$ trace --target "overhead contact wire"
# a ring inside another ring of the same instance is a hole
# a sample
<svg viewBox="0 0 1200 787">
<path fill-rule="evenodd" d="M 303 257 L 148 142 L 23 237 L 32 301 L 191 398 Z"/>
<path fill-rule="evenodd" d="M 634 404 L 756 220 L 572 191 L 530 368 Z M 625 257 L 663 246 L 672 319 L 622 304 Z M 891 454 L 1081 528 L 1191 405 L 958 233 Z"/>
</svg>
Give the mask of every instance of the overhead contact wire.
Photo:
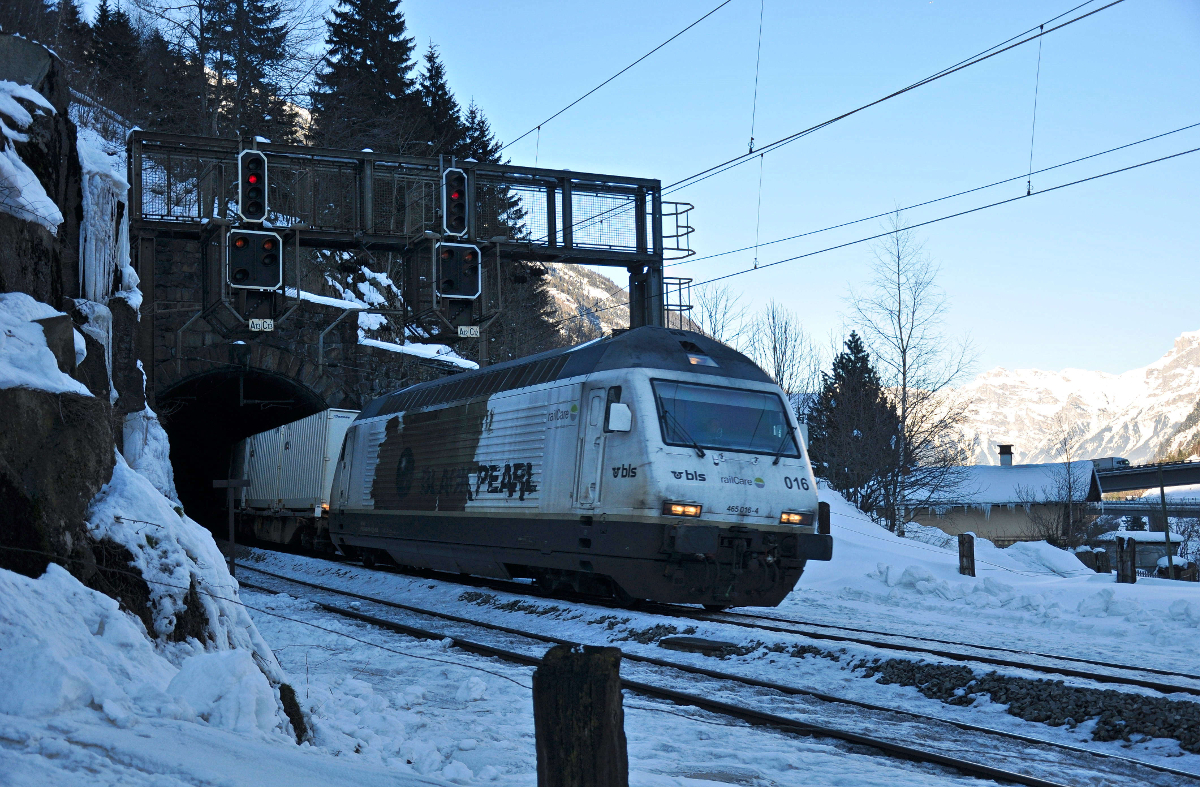
<svg viewBox="0 0 1200 787">
<path fill-rule="evenodd" d="M 733 0 L 725 0 L 693 22 L 587 92 L 499 149 L 497 154 L 528 136 L 584 100 L 690 30 L 731 2 Z"/>
<path fill-rule="evenodd" d="M 991 58 L 1083 20 L 1121 3 L 1126 0 L 1114 0 L 1106 5 L 1047 29 L 1040 25 L 1038 33 L 1006 45 L 997 45 L 984 53 L 973 57 L 875 100 L 810 127 L 779 139 L 758 149 L 755 153 L 772 152 L 798 139 L 877 105 Z M 753 154 L 747 153 L 733 158 L 670 184 L 662 190 L 664 195 L 695 184 L 747 162 Z"/>
<path fill-rule="evenodd" d="M 1200 148 L 1194 148 L 1132 165 L 1034 192 L 1030 195 L 1022 195 L 1002 200 L 911 225 L 908 229 L 914 229 L 1011 203 L 1020 200 L 1107 177 L 1194 153 L 1200 152 Z M 856 245 L 883 237 L 892 233 L 884 232 L 787 258 L 753 268 L 745 269 L 695 283 L 691 286 L 698 287 L 744 274 L 828 252 Z M 593 314 L 629 305 L 625 302 L 597 310 Z M 579 317 L 569 317 L 556 322 L 554 326 L 561 325 Z"/>
</svg>

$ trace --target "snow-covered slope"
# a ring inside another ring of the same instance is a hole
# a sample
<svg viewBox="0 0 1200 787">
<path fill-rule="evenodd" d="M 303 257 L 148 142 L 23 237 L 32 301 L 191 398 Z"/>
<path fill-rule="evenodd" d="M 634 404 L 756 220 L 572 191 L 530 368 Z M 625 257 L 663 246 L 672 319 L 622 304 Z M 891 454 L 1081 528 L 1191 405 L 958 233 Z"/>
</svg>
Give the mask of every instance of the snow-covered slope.
<svg viewBox="0 0 1200 787">
<path fill-rule="evenodd" d="M 546 285 L 558 312 L 554 319 L 559 320 L 575 317 L 581 318 L 566 325 L 576 324 L 585 333 L 597 336 L 628 327 L 629 313 L 626 304 L 628 296 L 621 286 L 604 275 L 582 266 L 552 263 L 547 266 L 549 273 Z"/>
<path fill-rule="evenodd" d="M 1070 369 L 1059 372 L 995 369 L 984 373 L 953 393 L 971 400 L 966 431 L 970 451 L 977 463 L 998 464 L 997 443 L 1013 443 L 1016 462 L 1022 463 L 1056 461 L 1055 438 L 1060 414 L 1066 414 L 1084 433 L 1078 455 L 1083 458 L 1122 456 L 1134 463 L 1153 460 L 1156 456 L 1185 446 L 1197 437 L 1200 424 L 1188 416 L 1200 405 L 1200 331 L 1182 333 L 1168 353 L 1147 366 L 1119 374 Z"/>
</svg>

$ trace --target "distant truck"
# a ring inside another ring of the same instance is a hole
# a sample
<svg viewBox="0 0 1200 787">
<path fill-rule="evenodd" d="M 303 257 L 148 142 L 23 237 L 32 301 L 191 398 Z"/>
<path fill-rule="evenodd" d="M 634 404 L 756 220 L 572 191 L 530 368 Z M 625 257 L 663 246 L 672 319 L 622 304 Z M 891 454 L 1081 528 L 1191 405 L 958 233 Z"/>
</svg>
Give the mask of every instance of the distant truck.
<svg viewBox="0 0 1200 787">
<path fill-rule="evenodd" d="M 356 410 L 328 409 L 297 421 L 253 435 L 239 442 L 234 451 L 234 478 L 249 478 L 251 485 L 242 491 L 239 503 L 242 527 L 252 531 L 256 539 L 318 551 L 335 551 L 328 534 L 329 496 L 338 455 L 346 432 L 358 414 Z"/>
<path fill-rule="evenodd" d="M 1127 468 L 1131 465 L 1127 459 L 1120 457 L 1105 457 L 1091 460 L 1096 471 L 1101 472 Z"/>
</svg>

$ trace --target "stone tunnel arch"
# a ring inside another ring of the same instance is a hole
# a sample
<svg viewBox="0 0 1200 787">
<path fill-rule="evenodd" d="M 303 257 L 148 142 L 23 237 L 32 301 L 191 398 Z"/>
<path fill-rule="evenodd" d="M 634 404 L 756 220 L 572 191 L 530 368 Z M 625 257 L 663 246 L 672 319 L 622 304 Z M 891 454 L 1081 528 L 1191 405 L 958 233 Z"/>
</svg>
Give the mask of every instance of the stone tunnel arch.
<svg viewBox="0 0 1200 787">
<path fill-rule="evenodd" d="M 177 491 L 189 516 L 222 535 L 225 520 L 225 492 L 212 489 L 212 480 L 229 477 L 234 447 L 239 440 L 261 431 L 273 428 L 331 407 L 359 408 L 361 403 L 347 395 L 336 382 L 307 361 L 282 349 L 257 343 L 250 345 L 226 345 L 200 349 L 182 363 L 157 370 L 153 405 L 168 434 Z"/>
</svg>

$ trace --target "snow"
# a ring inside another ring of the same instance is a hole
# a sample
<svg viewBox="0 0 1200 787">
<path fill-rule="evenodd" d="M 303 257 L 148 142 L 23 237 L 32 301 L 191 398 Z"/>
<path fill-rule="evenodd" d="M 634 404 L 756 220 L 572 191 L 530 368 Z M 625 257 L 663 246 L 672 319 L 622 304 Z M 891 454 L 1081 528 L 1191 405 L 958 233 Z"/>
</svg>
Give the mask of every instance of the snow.
<svg viewBox="0 0 1200 787">
<path fill-rule="evenodd" d="M 359 344 L 365 346 L 427 359 L 432 359 L 454 365 L 467 370 L 474 370 L 479 368 L 478 363 L 462 358 L 445 345 L 412 343 L 408 342 L 403 345 L 367 338 L 360 333 Z"/>
<path fill-rule="evenodd" d="M 959 489 L 945 494 L 944 502 L 960 505 L 1004 505 L 1027 504 L 1062 500 L 1065 494 L 1068 466 L 1064 463 L 1005 465 L 976 465 L 959 468 L 962 478 Z M 1099 490 L 1092 463 L 1088 461 L 1072 462 L 1069 468 L 1073 481 L 1073 494 L 1076 500 L 1084 500 L 1092 488 Z M 921 505 L 938 505 L 943 499 L 935 499 Z M 920 490 L 911 490 L 915 499 L 920 499 Z"/>
<path fill-rule="evenodd" d="M 967 446 L 977 463 L 998 462 L 997 443 L 1012 443 L 1018 463 L 1056 460 L 1057 437 L 1062 434 L 1055 421 L 1064 412 L 1084 431 L 1077 455 L 1088 458 L 1122 456 L 1135 463 L 1154 461 L 1159 452 L 1182 447 L 1200 426 L 1175 434 L 1197 403 L 1197 393 L 1200 389 L 1200 330 L 1182 333 L 1168 352 L 1149 365 L 1117 375 L 1076 369 L 1058 371 L 992 369 L 946 396 L 968 401 Z"/>
<path fill-rule="evenodd" d="M 323 296 L 304 291 L 298 291 L 294 288 L 285 288 L 286 294 L 290 297 L 297 298 L 301 300 L 335 308 L 346 310 L 356 310 L 368 308 L 365 304 L 359 302 Z"/>
<path fill-rule="evenodd" d="M 33 320 L 66 315 L 24 293 L 22 292 L 0 293 L 0 388 L 27 388 L 44 390 L 53 393 L 72 393 L 88 396 L 92 395 L 84 385 L 60 370 L 56 358 L 47 345 L 43 328 Z"/>
<path fill-rule="evenodd" d="M 17 99 L 33 103 L 37 115 L 54 114 L 53 106 L 32 87 L 5 80 L 0 80 L 0 158 L 0 211 L 39 224 L 55 235 L 63 220 L 62 214 L 33 172 L 18 155 L 14 143 L 27 141 L 27 135 L 20 133 L 33 122 L 33 115 Z M 5 120 L 16 126 L 12 129 Z"/>
<path fill-rule="evenodd" d="M 1186 559 L 1176 556 L 1172 556 L 1170 562 L 1177 566 L 1187 568 L 1188 562 Z M 1166 555 L 1157 561 L 1157 567 L 1163 569 L 1167 568 L 1169 564 Z"/>
<path fill-rule="evenodd" d="M 1139 543 L 1150 542 L 1165 544 L 1167 540 L 1167 534 L 1163 532 L 1145 531 L 1135 531 L 1122 530 L 1107 532 L 1095 537 L 1093 541 L 1114 541 L 1118 538 L 1125 538 Z M 1169 537 L 1171 543 L 1179 543 L 1183 540 L 1177 533 L 1171 533 Z"/>
</svg>

